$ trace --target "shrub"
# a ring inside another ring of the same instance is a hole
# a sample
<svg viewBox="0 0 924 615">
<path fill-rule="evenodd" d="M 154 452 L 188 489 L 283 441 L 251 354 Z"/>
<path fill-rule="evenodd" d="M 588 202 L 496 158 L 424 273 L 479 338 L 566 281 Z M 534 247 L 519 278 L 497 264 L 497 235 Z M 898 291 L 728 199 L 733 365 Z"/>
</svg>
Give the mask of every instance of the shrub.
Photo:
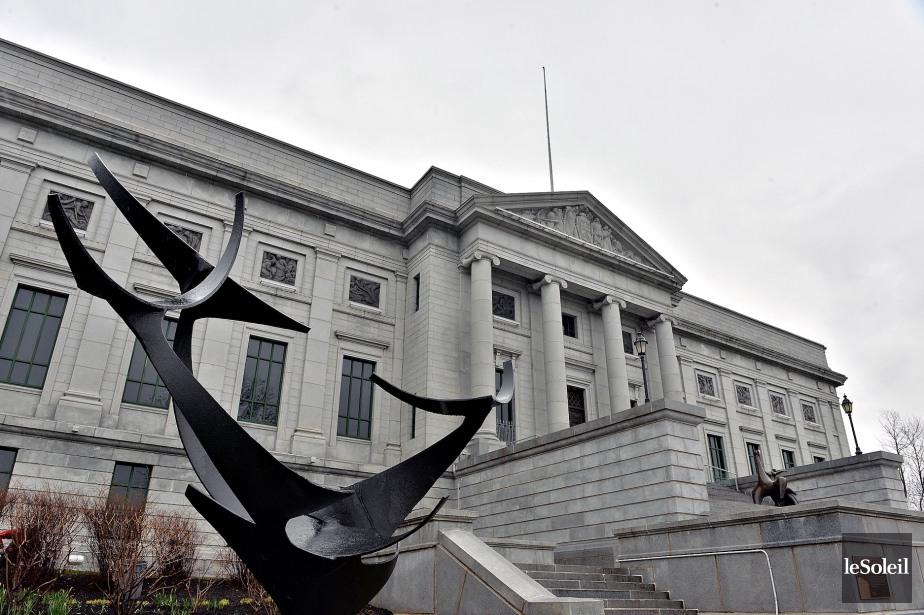
<svg viewBox="0 0 924 615">
<path fill-rule="evenodd" d="M 78 522 L 85 504 L 85 499 L 69 491 L 52 491 L 47 484 L 39 491 L 8 490 L 3 498 L 2 525 L 15 529 L 8 545 L 13 548 L 3 553 L 6 563 L 5 585 L 11 594 L 23 590 L 37 591 L 55 581 L 62 573 L 70 555 L 79 527 Z"/>
<path fill-rule="evenodd" d="M 176 513 L 166 513 L 122 499 L 111 500 L 99 497 L 86 507 L 85 516 L 88 533 L 88 546 L 97 566 L 100 589 L 109 601 L 115 615 L 134 615 L 143 602 L 169 588 L 176 587 L 189 580 L 200 543 L 200 538 L 193 521 Z"/>
</svg>

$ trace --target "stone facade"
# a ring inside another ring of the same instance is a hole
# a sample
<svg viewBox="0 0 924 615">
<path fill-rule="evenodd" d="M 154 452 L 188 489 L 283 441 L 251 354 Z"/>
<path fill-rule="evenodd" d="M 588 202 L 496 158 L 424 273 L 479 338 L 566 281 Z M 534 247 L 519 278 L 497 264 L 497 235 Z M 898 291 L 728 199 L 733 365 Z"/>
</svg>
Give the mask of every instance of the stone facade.
<svg viewBox="0 0 924 615">
<path fill-rule="evenodd" d="M 709 466 L 708 435 L 722 437 L 725 470 L 744 476 L 748 471 L 747 443 L 759 444 L 773 467 L 783 466 L 783 450 L 793 453 L 797 465 L 840 458 L 851 452 L 835 393 L 846 378 L 828 368 L 823 346 L 681 292 L 686 278 L 588 192 L 505 194 L 468 178 L 432 168 L 409 189 L 7 42 L 0 42 L 0 316 L 7 323 L 19 289 L 35 289 L 67 298 L 47 372 L 37 385 L 0 381 L 0 446 L 19 450 L 12 485 L 35 485 L 41 479 L 106 488 L 116 461 L 151 465 L 150 496 L 170 505 L 185 506 L 181 493 L 192 477 L 169 409 L 123 401 L 136 340 L 104 302 L 78 291 L 43 212 L 49 192 L 67 195 L 82 226 L 83 244 L 117 282 L 142 296 L 159 299 L 177 292 L 176 284 L 119 214 L 84 162 L 95 151 L 145 207 L 216 263 L 229 236 L 234 193 L 248 192 L 245 234 L 232 277 L 263 300 L 312 328 L 306 335 L 235 322 L 207 321 L 196 326 L 192 362 L 198 379 L 222 405 L 237 414 L 251 339 L 263 340 L 285 350 L 274 424 L 242 423 L 256 441 L 320 483 L 347 484 L 415 454 L 447 433 L 459 419 L 420 413 L 378 391 L 373 393 L 368 438 L 345 437 L 340 422 L 344 359 L 373 363 L 375 372 L 403 388 L 430 397 L 461 397 L 494 392 L 495 370 L 510 358 L 517 368 L 510 440 L 541 439 L 567 428 L 577 412 L 589 424 L 644 403 L 641 362 L 624 340 L 641 332 L 647 337 L 651 399 L 701 406 L 705 421 L 680 435 Z M 472 449 L 478 454 L 502 448 L 491 416 Z M 425 504 L 457 487 L 447 474 Z"/>
</svg>

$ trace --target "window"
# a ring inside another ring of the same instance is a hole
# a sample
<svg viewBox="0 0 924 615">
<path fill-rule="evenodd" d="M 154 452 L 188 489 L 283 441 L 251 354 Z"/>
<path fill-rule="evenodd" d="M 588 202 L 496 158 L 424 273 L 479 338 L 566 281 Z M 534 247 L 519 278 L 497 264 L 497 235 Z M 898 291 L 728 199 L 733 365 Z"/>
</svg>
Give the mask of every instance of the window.
<svg viewBox="0 0 924 615">
<path fill-rule="evenodd" d="M 9 486 L 17 453 L 16 449 L 0 448 L 0 493 L 3 493 Z"/>
<path fill-rule="evenodd" d="M 343 363 L 338 421 L 337 435 L 367 440 L 371 439 L 371 419 L 373 403 L 373 384 L 370 379 L 376 363 L 344 357 Z"/>
<path fill-rule="evenodd" d="M 124 501 L 132 505 L 141 505 L 145 503 L 148 490 L 151 469 L 149 466 L 120 463 L 116 462 L 113 473 L 109 496 L 109 503 Z"/>
<path fill-rule="evenodd" d="M 267 425 L 276 425 L 281 394 L 286 344 L 251 337 L 248 346 L 238 412 L 238 420 Z"/>
<path fill-rule="evenodd" d="M 379 308 L 380 304 L 380 295 L 381 285 L 376 282 L 355 276 L 350 276 L 349 295 L 349 301 L 355 303 L 375 308 Z"/>
<path fill-rule="evenodd" d="M 735 389 L 737 401 L 739 405 L 750 407 L 754 407 L 753 396 L 751 387 L 745 384 L 735 383 Z"/>
<path fill-rule="evenodd" d="M 785 449 L 781 449 L 781 451 L 784 469 L 792 468 L 796 466 L 796 460 L 794 451 Z"/>
<path fill-rule="evenodd" d="M 413 277 L 414 287 L 414 312 L 419 311 L 420 307 L 420 273 Z"/>
<path fill-rule="evenodd" d="M 816 416 L 815 407 L 811 404 L 803 402 L 802 401 L 801 405 L 803 416 L 805 421 L 813 423 L 818 423 Z"/>
<path fill-rule="evenodd" d="M 572 427 L 584 423 L 586 420 L 585 395 L 585 390 L 579 387 L 567 386 L 567 394 L 569 417 L 569 426 Z"/>
<path fill-rule="evenodd" d="M 697 376 L 698 389 L 700 394 L 709 397 L 717 398 L 716 391 L 715 381 L 712 375 L 698 373 Z"/>
<path fill-rule="evenodd" d="M 140 342 L 136 339 L 123 394 L 122 401 L 130 403 L 167 409 L 170 402 L 170 395 L 143 348 Z M 162 323 L 162 330 L 168 342 L 173 343 L 177 325 L 176 321 L 165 319 Z"/>
<path fill-rule="evenodd" d="M 492 315 L 509 320 L 516 320 L 515 305 L 515 300 L 513 296 L 502 293 L 496 291 L 492 291 Z"/>
<path fill-rule="evenodd" d="M 754 453 L 756 452 L 760 452 L 760 445 L 756 443 L 746 442 L 746 446 L 747 450 L 749 467 L 751 474 L 758 474 L 758 470 L 757 459 Z"/>
<path fill-rule="evenodd" d="M 67 301 L 66 297 L 23 287 L 18 287 L 0 344 L 0 382 L 4 382 L 42 389 L 46 377 L 50 360 Z"/>
<path fill-rule="evenodd" d="M 94 205 L 91 201 L 51 190 L 51 194 L 57 194 L 61 203 L 65 215 L 76 230 L 86 231 L 87 229 Z M 51 215 L 46 203 L 41 219 L 51 223 Z"/>
<path fill-rule="evenodd" d="M 280 283 L 293 286 L 296 284 L 297 270 L 297 259 L 264 250 L 261 264 L 260 275 L 261 278 Z"/>
<path fill-rule="evenodd" d="M 787 416 L 786 405 L 784 397 L 781 395 L 771 392 L 769 395 L 771 404 L 771 408 L 773 413 L 783 416 Z"/>
<path fill-rule="evenodd" d="M 719 481 L 728 478 L 728 474 L 725 457 L 723 440 L 721 436 L 707 434 L 707 438 L 712 476 L 714 481 Z"/>
<path fill-rule="evenodd" d="M 622 336 L 624 353 L 630 355 L 635 355 L 634 341 L 633 334 L 628 331 L 622 331 Z"/>
<path fill-rule="evenodd" d="M 567 337 L 577 338 L 577 330 L 576 317 L 572 315 L 562 314 L 562 321 L 563 335 Z"/>
<path fill-rule="evenodd" d="M 815 455 L 817 456 L 813 456 L 813 463 L 821 463 L 826 461 L 825 457 Z"/>
<path fill-rule="evenodd" d="M 516 441 L 513 398 L 511 401 L 496 407 L 496 417 L 497 435 L 499 439 L 509 445 Z M 502 382 L 503 370 L 496 370 L 495 375 L 495 385 L 496 391 L 500 390 Z"/>
</svg>

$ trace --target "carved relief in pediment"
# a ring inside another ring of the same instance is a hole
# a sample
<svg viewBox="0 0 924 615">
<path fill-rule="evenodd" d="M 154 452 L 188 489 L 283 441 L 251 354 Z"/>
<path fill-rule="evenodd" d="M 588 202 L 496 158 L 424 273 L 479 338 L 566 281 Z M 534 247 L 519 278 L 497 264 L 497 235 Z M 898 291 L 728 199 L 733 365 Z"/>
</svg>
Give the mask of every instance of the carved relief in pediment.
<svg viewBox="0 0 924 615">
<path fill-rule="evenodd" d="M 551 208 L 529 209 L 518 210 L 511 212 L 526 219 L 565 234 L 573 238 L 590 244 L 648 266 L 653 266 L 648 260 L 633 251 L 625 240 L 613 229 L 605 223 L 586 205 Z"/>
</svg>

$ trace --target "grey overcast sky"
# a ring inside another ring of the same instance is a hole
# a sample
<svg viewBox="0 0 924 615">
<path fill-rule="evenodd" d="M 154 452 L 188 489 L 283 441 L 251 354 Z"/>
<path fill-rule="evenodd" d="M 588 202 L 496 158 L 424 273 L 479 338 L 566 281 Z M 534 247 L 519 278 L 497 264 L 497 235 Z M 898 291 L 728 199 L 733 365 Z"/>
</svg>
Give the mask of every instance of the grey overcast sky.
<svg viewBox="0 0 924 615">
<path fill-rule="evenodd" d="M 794 1 L 429 2 L 174 2 L 0 0 L 0 37 L 37 50 L 264 133 L 405 186 L 410 186 L 432 165 L 470 177 L 509 193 L 549 189 L 541 66 L 547 66 L 555 183 L 559 190 L 589 190 L 689 278 L 686 291 L 826 345 L 830 367 L 849 376 L 845 391 L 854 402 L 857 429 L 863 451 L 878 450 L 876 412 L 883 408 L 924 415 L 924 325 L 924 0 Z"/>
</svg>

